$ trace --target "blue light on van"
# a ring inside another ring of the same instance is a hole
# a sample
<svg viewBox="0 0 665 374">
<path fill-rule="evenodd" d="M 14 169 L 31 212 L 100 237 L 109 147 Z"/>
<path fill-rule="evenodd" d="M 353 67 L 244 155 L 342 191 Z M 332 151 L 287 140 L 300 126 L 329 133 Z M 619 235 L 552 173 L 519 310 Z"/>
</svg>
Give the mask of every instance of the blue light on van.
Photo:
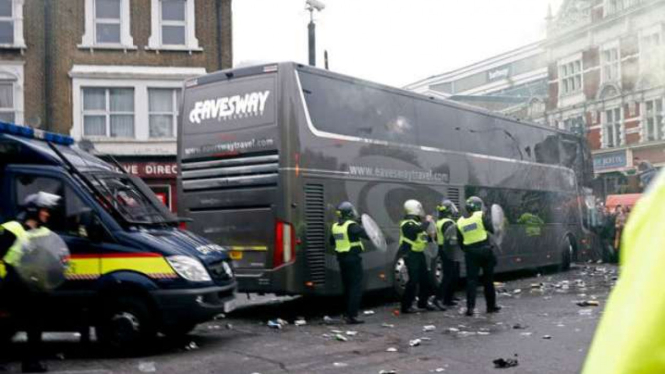
<svg viewBox="0 0 665 374">
<path fill-rule="evenodd" d="M 0 133 L 4 133 L 27 138 L 42 140 L 56 144 L 68 146 L 74 143 L 74 139 L 68 136 L 50 132 L 43 131 L 38 129 L 34 129 L 29 127 L 4 122 L 0 122 Z"/>
</svg>

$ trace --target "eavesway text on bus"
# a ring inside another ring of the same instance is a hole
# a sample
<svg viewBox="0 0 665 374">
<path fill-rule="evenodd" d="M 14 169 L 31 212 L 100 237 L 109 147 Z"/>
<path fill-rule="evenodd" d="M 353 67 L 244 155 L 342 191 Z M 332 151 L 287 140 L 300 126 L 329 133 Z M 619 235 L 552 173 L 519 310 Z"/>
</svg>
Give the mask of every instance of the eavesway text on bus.
<svg viewBox="0 0 665 374">
<path fill-rule="evenodd" d="M 263 114 L 270 91 L 267 90 L 262 92 L 254 92 L 241 95 L 228 96 L 215 99 L 205 100 L 196 102 L 189 115 L 190 122 L 200 124 L 203 120 L 214 119 L 223 120 L 247 116 L 257 116 Z"/>
</svg>

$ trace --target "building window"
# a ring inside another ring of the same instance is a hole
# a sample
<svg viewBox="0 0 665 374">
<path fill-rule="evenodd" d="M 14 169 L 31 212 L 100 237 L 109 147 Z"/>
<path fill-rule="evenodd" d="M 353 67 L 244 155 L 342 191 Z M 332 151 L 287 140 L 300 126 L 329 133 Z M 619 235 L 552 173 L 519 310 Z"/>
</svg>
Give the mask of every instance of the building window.
<svg viewBox="0 0 665 374">
<path fill-rule="evenodd" d="M 25 43 L 23 37 L 23 0 L 0 0 L 0 47 L 11 48 L 25 48 Z"/>
<path fill-rule="evenodd" d="M 605 8 L 606 10 L 605 14 L 608 15 L 619 12 L 638 4 L 642 2 L 642 0 L 605 0 Z"/>
<path fill-rule="evenodd" d="M 577 92 L 581 90 L 582 86 L 582 60 L 576 60 L 566 63 L 562 64 L 559 68 L 561 91 L 562 94 L 569 94 Z"/>
<path fill-rule="evenodd" d="M 605 110 L 604 114 L 603 135 L 603 148 L 608 148 L 621 146 L 623 143 L 622 125 L 621 108 L 615 108 L 613 109 Z"/>
<path fill-rule="evenodd" d="M 602 50 L 601 55 L 601 68 L 602 82 L 612 82 L 617 81 L 620 77 L 620 70 L 619 47 L 613 47 Z"/>
<path fill-rule="evenodd" d="M 0 82 L 0 121 L 5 122 L 14 123 L 16 119 L 15 117 L 14 94 L 14 84 L 11 82 Z"/>
<path fill-rule="evenodd" d="M 572 117 L 567 119 L 563 121 L 563 128 L 564 130 L 576 133 L 583 133 L 584 131 L 584 120 L 583 116 L 575 116 L 577 117 Z"/>
<path fill-rule="evenodd" d="M 83 96 L 83 135 L 86 137 L 107 137 L 134 138 L 134 88 L 105 88 L 89 87 L 82 90 Z"/>
<path fill-rule="evenodd" d="M 665 56 L 665 44 L 663 40 L 663 35 L 662 26 L 658 25 L 657 27 L 648 29 L 643 31 L 640 36 L 640 43 L 639 47 L 640 51 L 640 68 L 641 76 L 649 79 L 653 79 L 655 83 L 659 82 L 659 77 L 665 69 L 665 59 L 662 57 Z M 661 76 L 661 80 L 665 76 Z"/>
<path fill-rule="evenodd" d="M 194 0 L 151 0 L 152 8 L 152 34 L 149 40 L 149 49 L 200 50 L 197 39 L 195 35 L 195 5 Z"/>
<path fill-rule="evenodd" d="M 178 119 L 179 97 L 179 89 L 149 88 L 149 134 L 150 138 L 174 138 Z"/>
<path fill-rule="evenodd" d="M 644 132 L 645 136 L 643 137 L 644 141 L 653 141 L 665 139 L 665 132 L 663 128 L 665 124 L 663 122 L 663 107 L 664 109 L 663 99 L 647 100 L 644 105 L 645 111 L 645 125 Z"/>
<path fill-rule="evenodd" d="M 85 31 L 80 48 L 111 48 L 134 49 L 130 26 L 130 0 L 85 0 Z"/>
</svg>

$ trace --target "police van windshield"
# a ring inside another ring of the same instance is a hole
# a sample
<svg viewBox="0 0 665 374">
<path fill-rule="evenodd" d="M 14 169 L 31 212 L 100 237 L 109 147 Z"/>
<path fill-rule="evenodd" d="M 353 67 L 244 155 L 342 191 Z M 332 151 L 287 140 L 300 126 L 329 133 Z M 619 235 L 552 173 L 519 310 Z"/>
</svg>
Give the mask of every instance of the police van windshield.
<svg viewBox="0 0 665 374">
<path fill-rule="evenodd" d="M 88 173 L 87 175 L 96 189 L 102 194 L 105 199 L 101 202 L 103 207 L 112 214 L 114 209 L 128 222 L 134 224 L 161 224 L 176 223 L 177 219 L 168 212 L 165 207 L 163 210 L 158 204 L 161 204 L 155 199 L 148 195 L 132 177 L 123 175 L 117 175 L 113 173 L 97 174 Z M 112 203 L 112 207 L 108 205 Z"/>
</svg>

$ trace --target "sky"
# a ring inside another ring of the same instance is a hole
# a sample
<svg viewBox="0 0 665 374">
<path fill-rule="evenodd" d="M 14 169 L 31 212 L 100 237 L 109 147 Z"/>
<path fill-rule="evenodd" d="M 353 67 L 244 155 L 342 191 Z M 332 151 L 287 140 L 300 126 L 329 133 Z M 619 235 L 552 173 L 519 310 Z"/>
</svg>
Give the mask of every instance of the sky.
<svg viewBox="0 0 665 374">
<path fill-rule="evenodd" d="M 555 13 L 562 0 L 322 0 L 327 7 L 315 16 L 317 35 L 317 66 L 323 67 L 323 51 L 328 50 L 330 70 L 377 82 L 400 87 L 418 80 L 449 71 L 542 39 L 545 35 L 545 20 L 549 3 Z M 310 14 L 305 9 L 305 0 L 233 0 L 234 65 L 283 61 L 294 61 L 304 63 L 308 62 L 307 29 Z"/>
</svg>

